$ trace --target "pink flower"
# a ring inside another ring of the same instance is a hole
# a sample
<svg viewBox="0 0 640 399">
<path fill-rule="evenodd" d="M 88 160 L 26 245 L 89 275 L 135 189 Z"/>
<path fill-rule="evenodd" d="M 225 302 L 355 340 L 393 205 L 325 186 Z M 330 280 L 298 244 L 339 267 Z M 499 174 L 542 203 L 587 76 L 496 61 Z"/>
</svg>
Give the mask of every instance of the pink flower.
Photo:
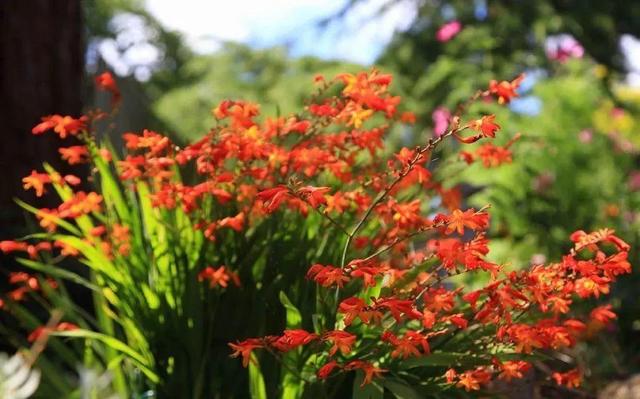
<svg viewBox="0 0 640 399">
<path fill-rule="evenodd" d="M 631 191 L 640 191 L 640 171 L 636 170 L 631 172 L 628 178 L 628 186 Z"/>
<path fill-rule="evenodd" d="M 557 35 L 548 37 L 545 44 L 546 53 L 549 59 L 561 62 L 565 62 L 571 58 L 581 58 L 584 54 L 584 49 L 578 41 L 570 35 L 566 34 Z"/>
<path fill-rule="evenodd" d="M 441 106 L 441 107 L 436 108 L 432 114 L 432 118 L 434 126 L 434 136 L 438 137 L 445 133 L 449 125 L 449 120 L 451 116 L 450 111 L 446 108 Z"/>
<path fill-rule="evenodd" d="M 462 27 L 461 23 L 458 21 L 453 21 L 446 24 L 439 28 L 436 34 L 436 39 L 441 42 L 446 42 L 452 39 L 461 31 Z"/>
<path fill-rule="evenodd" d="M 579 133 L 578 137 L 580 142 L 587 144 L 591 142 L 593 138 L 593 133 L 590 129 L 585 129 L 580 132 Z"/>
</svg>

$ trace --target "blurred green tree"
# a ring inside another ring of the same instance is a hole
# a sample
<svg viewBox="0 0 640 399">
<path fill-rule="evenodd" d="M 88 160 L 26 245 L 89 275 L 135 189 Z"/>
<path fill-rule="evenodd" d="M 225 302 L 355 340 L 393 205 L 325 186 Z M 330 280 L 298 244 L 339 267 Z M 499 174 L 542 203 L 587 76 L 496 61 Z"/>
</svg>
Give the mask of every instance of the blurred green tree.
<svg viewBox="0 0 640 399">
<path fill-rule="evenodd" d="M 189 78 L 157 96 L 152 106 L 155 115 L 178 137 L 191 139 L 196 138 L 207 132 L 211 123 L 211 119 L 201 118 L 224 99 L 240 99 L 268 104 L 273 109 L 263 109 L 263 113 L 287 115 L 300 107 L 315 75 L 326 75 L 329 79 L 341 72 L 351 72 L 359 70 L 361 66 L 335 61 L 325 61 L 314 57 L 290 58 L 285 48 L 272 48 L 256 50 L 242 44 L 226 43 L 219 51 L 211 55 L 200 55 L 192 57 L 179 69 L 179 74 Z"/>
<path fill-rule="evenodd" d="M 379 63 L 399 72 L 402 89 L 421 104 L 422 109 L 431 110 L 440 105 L 452 106 L 464 99 L 464 94 L 496 77 L 510 78 L 525 70 L 540 68 L 552 70 L 557 63 L 549 59 L 545 51 L 545 42 L 550 35 L 571 34 L 591 58 L 603 66 L 602 71 L 608 71 L 605 89 L 625 70 L 625 61 L 618 44 L 622 34 L 640 35 L 640 25 L 634 22 L 640 19 L 640 3 L 621 1 L 592 3 L 576 0 L 515 1 L 511 0 L 473 0 L 428 1 L 390 0 L 381 10 L 397 5 L 415 7 L 416 17 L 409 29 L 397 33 L 380 58 Z M 438 30 L 445 24 L 452 21 L 459 21 L 463 30 L 451 41 L 438 41 Z M 363 0 L 353 0 L 346 7 L 352 7 Z M 423 114 L 422 122 L 429 123 L 428 115 Z"/>
</svg>

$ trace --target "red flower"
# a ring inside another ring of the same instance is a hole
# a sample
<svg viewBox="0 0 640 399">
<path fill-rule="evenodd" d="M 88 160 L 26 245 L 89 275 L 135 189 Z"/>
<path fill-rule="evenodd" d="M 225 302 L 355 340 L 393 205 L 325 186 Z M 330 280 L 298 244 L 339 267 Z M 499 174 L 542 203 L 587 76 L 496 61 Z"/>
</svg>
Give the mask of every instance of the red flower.
<svg viewBox="0 0 640 399">
<path fill-rule="evenodd" d="M 256 338 L 250 338 L 243 341 L 234 343 L 227 343 L 234 352 L 229 356 L 234 357 L 242 356 L 242 365 L 246 368 L 251 360 L 251 355 L 253 350 L 264 347 L 261 340 Z"/>
<path fill-rule="evenodd" d="M 86 124 L 87 118 L 83 116 L 78 119 L 75 119 L 69 116 L 53 115 L 42 117 L 42 122 L 37 125 L 32 129 L 32 133 L 36 135 L 41 134 L 52 129 L 63 139 L 70 135 L 75 135 L 82 130 L 86 130 Z"/>
<path fill-rule="evenodd" d="M 458 382 L 456 385 L 460 387 L 463 387 L 466 391 L 479 390 L 481 385 L 489 382 L 491 378 L 491 374 L 482 367 L 479 367 L 474 370 L 465 372 L 458 376 Z"/>
<path fill-rule="evenodd" d="M 327 363 L 318 370 L 317 373 L 318 378 L 322 379 L 326 379 L 336 367 L 340 367 L 336 361 L 332 360 Z"/>
<path fill-rule="evenodd" d="M 489 84 L 489 92 L 495 95 L 498 99 L 498 103 L 501 104 L 509 103 L 511 99 L 518 96 L 516 91 L 525 77 L 525 74 L 521 74 L 510 82 L 504 81 L 499 82 L 499 83 L 495 80 L 491 80 Z"/>
<path fill-rule="evenodd" d="M 24 242 L 6 240 L 4 241 L 0 241 L 0 251 L 1 251 L 6 254 L 17 251 L 26 251 L 28 244 Z"/>
<path fill-rule="evenodd" d="M 121 99 L 121 95 L 114 78 L 110 72 L 105 72 L 95 77 L 95 81 L 96 85 L 99 90 L 110 92 L 112 96 L 112 106 L 115 106 Z"/>
<path fill-rule="evenodd" d="M 316 208 L 320 205 L 327 205 L 327 201 L 324 195 L 331 189 L 328 187 L 317 187 L 308 186 L 297 189 L 297 193 L 314 208 Z"/>
<path fill-rule="evenodd" d="M 235 273 L 227 271 L 227 266 L 221 266 L 217 269 L 209 266 L 204 269 L 198 274 L 198 280 L 201 281 L 208 280 L 210 288 L 214 288 L 219 285 L 224 288 L 227 288 L 229 280 L 233 281 L 236 286 L 240 286 L 240 282 L 238 277 Z"/>
<path fill-rule="evenodd" d="M 423 327 L 427 329 L 431 329 L 434 325 L 436 322 L 436 314 L 427 309 L 423 309 L 422 323 Z"/>
<path fill-rule="evenodd" d="M 495 115 L 487 115 L 489 116 L 484 116 L 477 120 L 473 121 L 468 124 L 469 128 L 470 128 L 481 133 L 483 137 L 495 138 L 495 134 L 501 127 L 493 121 L 495 121 Z"/>
<path fill-rule="evenodd" d="M 484 230 L 488 227 L 489 215 L 484 212 L 477 212 L 472 208 L 465 211 L 464 212 L 458 209 L 454 210 L 450 216 L 439 215 L 439 219 L 444 219 L 447 223 L 447 227 L 444 234 L 452 234 L 455 230 L 458 234 L 463 235 L 465 227 L 475 231 Z"/>
<path fill-rule="evenodd" d="M 24 189 L 27 190 L 31 188 L 35 190 L 37 198 L 41 196 L 45 193 L 45 184 L 51 183 L 51 177 L 46 173 L 38 173 L 34 170 L 32 170 L 31 175 L 27 176 L 22 179 Z"/>
<path fill-rule="evenodd" d="M 518 379 L 523 377 L 525 372 L 526 372 L 531 368 L 531 364 L 527 362 L 523 361 L 506 361 L 504 362 L 496 362 L 501 371 L 498 378 L 503 380 L 510 381 L 515 378 Z"/>
<path fill-rule="evenodd" d="M 399 357 L 405 359 L 412 356 L 419 357 L 425 354 L 430 354 L 430 348 L 426 337 L 415 331 L 410 330 L 405 333 L 403 337 L 398 337 L 389 331 L 385 331 L 382 336 L 382 340 L 391 343 L 395 348 L 390 355 L 394 358 Z M 422 353 L 420 352 L 418 348 L 422 348 Z"/>
<path fill-rule="evenodd" d="M 234 230 L 239 232 L 243 230 L 245 221 L 245 213 L 241 212 L 236 215 L 232 217 L 226 217 L 218 221 L 217 224 L 218 227 L 228 227 Z"/>
<path fill-rule="evenodd" d="M 591 277 L 586 277 L 576 280 L 575 287 L 575 292 L 582 298 L 586 298 L 590 296 L 599 297 L 601 293 L 604 294 L 609 294 L 609 285 L 610 279 L 603 277 L 593 276 Z"/>
<path fill-rule="evenodd" d="M 74 218 L 94 212 L 100 212 L 101 210 L 102 196 L 94 192 L 84 193 L 86 192 L 79 191 L 63 203 L 58 208 L 58 216 L 61 218 Z"/>
<path fill-rule="evenodd" d="M 605 325 L 609 323 L 612 320 L 616 319 L 617 315 L 611 310 L 613 306 L 609 305 L 605 305 L 597 307 L 591 311 L 590 315 L 591 319 L 599 322 Z"/>
<path fill-rule="evenodd" d="M 379 321 L 383 315 L 379 311 L 373 310 L 367 306 L 363 299 L 352 297 L 344 300 L 339 304 L 338 312 L 344 314 L 344 322 L 346 326 L 350 325 L 357 316 L 365 324 L 369 324 L 372 320 Z"/>
<path fill-rule="evenodd" d="M 457 373 L 452 367 L 445 372 L 445 376 L 447 383 L 451 384 L 456 378 L 458 374 Z"/>
<path fill-rule="evenodd" d="M 290 131 L 299 133 L 304 134 L 311 126 L 311 122 L 307 120 L 297 121 L 293 120 L 291 124 L 288 126 L 288 130 Z"/>
<path fill-rule="evenodd" d="M 552 374 L 552 377 L 557 384 L 566 386 L 570 388 L 576 388 L 580 386 L 582 378 L 580 373 L 578 369 L 573 369 L 564 373 L 556 372 Z"/>
<path fill-rule="evenodd" d="M 380 275 L 384 273 L 387 267 L 380 265 L 378 265 L 374 262 L 370 260 L 356 259 L 351 261 L 350 261 L 346 268 L 350 270 L 351 277 L 356 278 L 362 278 L 365 287 L 374 287 L 377 283 L 375 277 Z"/>
<path fill-rule="evenodd" d="M 320 264 L 315 264 L 309 268 L 306 277 L 313 280 L 324 287 L 329 287 L 335 284 L 339 287 L 343 287 L 345 283 L 349 281 L 349 278 L 344 273 L 342 269 L 330 265 L 324 266 Z"/>
<path fill-rule="evenodd" d="M 348 355 L 352 351 L 352 346 L 355 342 L 356 336 L 352 334 L 345 331 L 339 330 L 333 330 L 335 331 L 330 331 L 324 334 L 322 339 L 324 341 L 332 343 L 333 345 L 329 352 L 329 356 L 333 356 L 338 350 L 344 355 Z"/>
<path fill-rule="evenodd" d="M 318 339 L 318 335 L 301 329 L 294 329 L 292 330 L 285 330 L 282 336 L 278 337 L 272 344 L 275 348 L 283 352 L 286 352 L 294 349 L 300 346 L 305 345 L 317 339 Z"/>
<path fill-rule="evenodd" d="M 374 377 L 376 378 L 380 377 L 382 373 L 388 371 L 374 366 L 370 363 L 366 361 L 354 360 L 345 365 L 344 370 L 352 370 L 359 369 L 363 371 L 365 375 L 361 387 L 367 384 L 371 383 Z"/>
<path fill-rule="evenodd" d="M 87 161 L 89 154 L 86 146 L 82 145 L 74 146 L 63 148 L 59 148 L 59 151 L 62 156 L 62 159 L 67 161 L 71 165 L 83 163 Z"/>
<path fill-rule="evenodd" d="M 602 242 L 607 242 L 613 244 L 620 251 L 629 251 L 630 247 L 628 244 L 618 237 L 614 235 L 615 231 L 610 229 L 605 228 L 588 234 L 581 230 L 574 232 L 570 238 L 575 244 L 575 250 L 579 251 L 585 248 L 593 250 L 597 250 L 596 244 Z"/>
<path fill-rule="evenodd" d="M 399 322 L 403 315 L 409 318 L 414 319 L 421 319 L 423 316 L 421 312 L 417 311 L 412 300 L 404 300 L 398 299 L 391 297 L 386 298 L 379 298 L 375 300 L 375 309 L 385 308 L 390 311 L 395 320 Z"/>
<path fill-rule="evenodd" d="M 476 150 L 476 154 L 482 161 L 483 166 L 486 168 L 496 167 L 506 163 L 512 163 L 512 154 L 510 150 L 504 147 L 496 146 L 491 143 L 486 143 L 481 146 Z"/>
<path fill-rule="evenodd" d="M 468 325 L 468 321 L 464 318 L 462 313 L 458 313 L 460 314 L 451 315 L 444 318 L 461 329 L 465 329 Z"/>
<path fill-rule="evenodd" d="M 271 213 L 275 211 L 280 205 L 289 195 L 289 191 L 287 187 L 281 185 L 276 187 L 259 192 L 257 196 L 263 203 L 267 213 Z"/>
</svg>

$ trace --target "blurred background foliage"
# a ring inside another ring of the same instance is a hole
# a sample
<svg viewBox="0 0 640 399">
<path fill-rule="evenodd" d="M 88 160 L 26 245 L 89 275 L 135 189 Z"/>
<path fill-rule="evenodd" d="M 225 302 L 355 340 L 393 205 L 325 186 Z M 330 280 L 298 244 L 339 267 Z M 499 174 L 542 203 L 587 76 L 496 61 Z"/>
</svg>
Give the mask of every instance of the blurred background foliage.
<svg viewBox="0 0 640 399">
<path fill-rule="evenodd" d="M 546 0 L 534 1 L 512 0 L 477 0 L 429 1 L 393 0 L 388 3 L 409 3 L 417 8 L 417 16 L 409 29 L 396 35 L 379 61 L 397 72 L 400 83 L 412 99 L 417 99 L 426 110 L 443 104 L 451 106 L 465 99 L 468 94 L 491 79 L 514 76 L 523 71 L 540 68 L 553 72 L 556 62 L 547 56 L 548 38 L 566 33 L 576 38 L 590 58 L 600 65 L 606 89 L 627 69 L 618 42 L 623 34 L 640 35 L 640 27 L 636 22 L 640 16 L 640 5 L 636 2 L 619 1 L 594 3 L 577 0 Z M 456 20 L 462 24 L 463 30 L 452 40 L 443 43 L 437 39 L 437 31 L 446 23 Z"/>
<path fill-rule="evenodd" d="M 313 78 L 318 74 L 331 77 L 343 72 L 355 72 L 363 67 L 354 64 L 335 61 L 325 61 L 314 57 L 288 58 L 286 48 L 272 48 L 264 50 L 253 50 L 246 45 L 227 43 L 214 55 L 199 55 L 188 60 L 181 68 L 181 73 L 185 76 L 198 77 L 183 84 L 175 86 L 158 96 L 152 104 L 152 109 L 162 120 L 170 131 L 185 139 L 193 139 L 201 137 L 210 127 L 212 119 L 205 116 L 211 115 L 211 109 L 224 99 L 245 99 L 261 104 L 261 112 L 270 115 L 287 115 L 297 110 L 306 98 Z M 197 115 L 202 117 L 185 118 L 185 115 Z"/>
</svg>

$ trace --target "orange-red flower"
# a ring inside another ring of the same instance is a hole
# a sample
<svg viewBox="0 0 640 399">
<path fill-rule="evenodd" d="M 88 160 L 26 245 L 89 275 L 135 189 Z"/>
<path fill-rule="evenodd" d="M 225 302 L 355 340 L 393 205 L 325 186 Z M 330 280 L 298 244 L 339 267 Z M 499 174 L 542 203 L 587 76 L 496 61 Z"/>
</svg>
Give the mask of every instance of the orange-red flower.
<svg viewBox="0 0 640 399">
<path fill-rule="evenodd" d="M 44 335 L 51 333 L 49 332 L 64 331 L 71 331 L 75 330 L 79 328 L 78 326 L 72 323 L 66 322 L 62 322 L 51 328 L 51 329 L 45 326 L 40 326 L 31 332 L 27 338 L 28 342 L 33 342 L 39 339 Z"/>
<path fill-rule="evenodd" d="M 506 81 L 497 82 L 496 80 L 491 80 L 489 84 L 489 92 L 495 95 L 498 99 L 498 103 L 501 104 L 509 103 L 512 98 L 519 97 L 516 91 L 525 77 L 525 74 L 521 74 L 510 82 Z"/>
<path fill-rule="evenodd" d="M 317 374 L 318 378 L 322 379 L 326 379 L 336 367 L 339 367 L 338 363 L 334 360 L 328 362 L 320 368 L 317 372 Z"/>
<path fill-rule="evenodd" d="M 423 315 L 416 309 L 412 300 L 397 299 L 393 297 L 381 298 L 374 299 L 374 309 L 385 309 L 389 311 L 394 319 L 399 322 L 403 316 L 413 319 L 421 319 Z"/>
<path fill-rule="evenodd" d="M 308 271 L 306 277 L 313 280 L 324 287 L 329 287 L 335 284 L 337 287 L 343 287 L 345 283 L 349 281 L 349 277 L 344 273 L 343 269 L 329 265 L 325 266 L 320 264 L 313 264 Z"/>
<path fill-rule="evenodd" d="M 64 148 L 59 148 L 59 151 L 62 156 L 62 159 L 66 161 L 71 165 L 83 163 L 87 161 L 89 154 L 86 146 L 82 145 L 73 146 Z"/>
<path fill-rule="evenodd" d="M 374 287 L 377 283 L 375 278 L 380 275 L 384 274 L 386 269 L 383 265 L 379 265 L 372 261 L 366 261 L 361 259 L 351 260 L 347 266 L 348 269 L 350 269 L 350 276 L 354 278 L 361 278 L 365 287 Z"/>
<path fill-rule="evenodd" d="M 24 189 L 27 190 L 31 188 L 35 190 L 37 198 L 41 196 L 46 192 L 45 188 L 45 184 L 51 183 L 51 177 L 46 173 L 38 173 L 34 170 L 32 170 L 31 175 L 27 176 L 22 179 Z"/>
<path fill-rule="evenodd" d="M 121 96 L 120 91 L 112 74 L 109 72 L 105 72 L 95 77 L 96 87 L 100 90 L 106 91 L 112 94 L 112 98 L 111 102 L 113 107 L 114 106 L 121 101 Z"/>
<path fill-rule="evenodd" d="M 357 316 L 364 324 L 368 324 L 372 321 L 379 321 L 383 315 L 379 311 L 371 309 L 362 299 L 354 297 L 350 297 L 341 302 L 338 308 L 338 312 L 344 314 L 344 322 L 346 326 L 350 325 Z"/>
<path fill-rule="evenodd" d="M 255 338 L 250 338 L 243 341 L 234 343 L 228 343 L 229 346 L 234 352 L 229 356 L 234 357 L 242 356 L 242 365 L 246 368 L 251 360 L 251 355 L 253 350 L 258 349 L 264 347 L 262 340 Z"/>
<path fill-rule="evenodd" d="M 375 366 L 369 362 L 360 360 L 353 360 L 345 365 L 344 370 L 352 370 L 359 369 L 363 371 L 365 375 L 362 384 L 360 385 L 361 387 L 368 384 L 372 382 L 373 378 L 377 378 L 381 377 L 382 373 L 386 372 L 387 370 L 379 368 Z"/>
<path fill-rule="evenodd" d="M 610 229 L 605 228 L 588 234 L 581 230 L 574 232 L 570 238 L 575 244 L 575 250 L 579 251 L 585 248 L 593 250 L 597 250 L 596 244 L 603 242 L 611 243 L 620 251 L 629 251 L 630 247 L 627 243 L 615 235 L 615 231 Z"/>
<path fill-rule="evenodd" d="M 591 311 L 590 315 L 591 319 L 601 323 L 605 325 L 609 323 L 612 320 L 616 319 L 617 315 L 611 310 L 613 306 L 609 305 L 604 305 L 595 308 Z"/>
<path fill-rule="evenodd" d="M 42 118 L 42 122 L 37 125 L 32 129 L 32 133 L 36 135 L 41 134 L 52 129 L 63 139 L 71 135 L 75 135 L 81 131 L 86 129 L 86 124 L 87 118 L 83 116 L 77 119 L 70 116 L 50 115 Z"/>
<path fill-rule="evenodd" d="M 464 212 L 458 209 L 454 210 L 450 216 L 440 215 L 435 221 L 444 220 L 447 224 L 445 234 L 452 234 L 454 231 L 463 236 L 465 227 L 475 231 L 483 230 L 487 229 L 489 217 L 487 213 L 483 212 L 477 212 L 472 208 L 465 211 Z"/>
<path fill-rule="evenodd" d="M 518 360 L 520 361 L 514 361 L 496 362 L 500 370 L 500 375 L 499 373 L 498 378 L 506 381 L 510 381 L 513 379 L 519 379 L 524 377 L 524 373 L 528 371 L 531 367 L 531 364 L 527 362 Z"/>
<path fill-rule="evenodd" d="M 217 268 L 209 266 L 202 270 L 198 275 L 198 280 L 201 281 L 208 280 L 210 288 L 214 288 L 218 286 L 218 285 L 224 288 L 228 286 L 229 281 L 232 281 L 236 286 L 240 286 L 240 282 L 239 278 L 236 274 L 232 272 L 227 270 L 227 267 L 223 265 Z"/>
<path fill-rule="evenodd" d="M 26 251 L 28 245 L 26 242 L 22 242 L 9 240 L 4 240 L 6 241 L 0 241 L 0 251 L 1 251 L 6 254 L 17 251 Z"/>
<path fill-rule="evenodd" d="M 280 205 L 284 201 L 290 196 L 289 191 L 287 187 L 282 185 L 273 188 L 261 191 L 257 194 L 257 198 L 263 202 L 265 209 L 267 213 L 271 213 L 275 211 Z"/>
<path fill-rule="evenodd" d="M 285 352 L 292 350 L 300 346 L 305 345 L 315 340 L 320 336 L 314 333 L 310 333 L 304 330 L 300 329 L 294 329 L 292 330 L 285 330 L 282 336 L 276 338 L 271 344 L 274 347 L 280 351 Z"/>
<path fill-rule="evenodd" d="M 480 389 L 481 385 L 485 384 L 489 381 L 491 377 L 490 373 L 485 370 L 481 367 L 471 371 L 467 371 L 463 373 L 458 375 L 458 381 L 456 385 L 457 386 L 465 389 L 467 392 Z"/>
<path fill-rule="evenodd" d="M 391 354 L 392 357 L 400 357 L 404 359 L 412 356 L 419 357 L 430 353 L 430 348 L 426 337 L 416 331 L 408 330 L 402 337 L 398 337 L 394 334 L 388 331 L 384 332 L 381 338 L 383 341 L 391 343 L 395 347 Z M 422 348 L 422 353 L 421 351 L 417 348 Z"/>
<path fill-rule="evenodd" d="M 468 125 L 470 128 L 481 133 L 483 137 L 494 138 L 496 133 L 501 127 L 495 123 L 495 115 L 486 115 L 488 116 L 483 116 L 479 119 L 471 122 Z"/>
<path fill-rule="evenodd" d="M 331 189 L 328 187 L 318 187 L 306 186 L 297 190 L 297 193 L 314 208 L 316 208 L 320 205 L 327 205 L 327 201 L 324 195 Z"/>
<path fill-rule="evenodd" d="M 329 356 L 332 356 L 338 351 L 344 355 L 348 355 L 351 351 L 356 339 L 356 336 L 352 334 L 345 331 L 339 330 L 334 330 L 326 333 L 322 336 L 323 341 L 329 342 L 333 345 L 329 352 Z"/>
<path fill-rule="evenodd" d="M 218 227 L 228 227 L 234 230 L 239 232 L 243 230 L 245 222 L 245 215 L 242 211 L 236 215 L 231 217 L 226 217 L 218 221 L 217 224 Z"/>
<path fill-rule="evenodd" d="M 88 194 L 82 191 L 79 191 L 70 198 L 61 204 L 58 208 L 58 217 L 63 218 L 74 218 L 94 212 L 100 212 L 101 210 L 102 196 L 94 192 L 89 192 Z"/>
<path fill-rule="evenodd" d="M 590 296 L 599 297 L 601 293 L 604 294 L 609 294 L 609 287 L 610 279 L 604 277 L 594 276 L 577 279 L 575 285 L 575 292 L 582 298 L 586 298 Z"/>
<path fill-rule="evenodd" d="M 552 378 L 558 385 L 562 385 L 566 386 L 570 388 L 576 388 L 580 386 L 582 379 L 581 375 L 578 369 L 573 369 L 564 373 L 556 372 L 552 374 Z"/>
</svg>

